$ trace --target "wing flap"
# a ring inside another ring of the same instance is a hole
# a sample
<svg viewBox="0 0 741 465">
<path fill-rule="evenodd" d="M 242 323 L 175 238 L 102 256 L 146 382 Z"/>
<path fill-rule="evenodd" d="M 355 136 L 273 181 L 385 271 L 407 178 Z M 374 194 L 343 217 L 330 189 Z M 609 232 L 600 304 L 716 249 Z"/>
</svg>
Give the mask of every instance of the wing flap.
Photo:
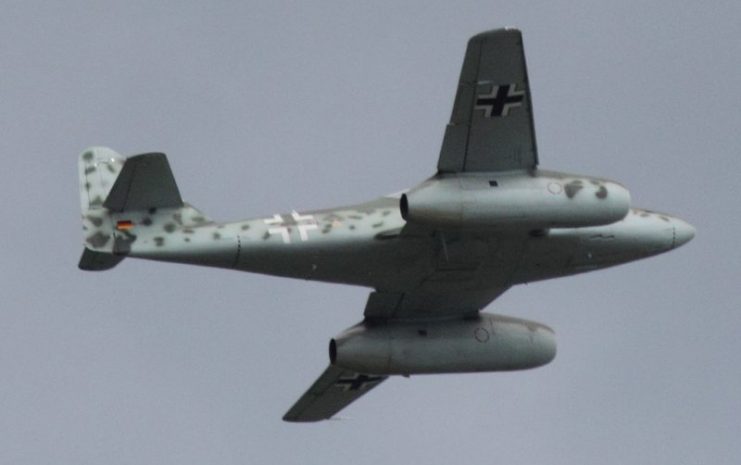
<svg viewBox="0 0 741 465">
<path fill-rule="evenodd" d="M 291 408 L 282 419 L 291 422 L 313 422 L 328 419 L 340 411 L 385 380 L 386 376 L 365 375 L 330 365 L 307 391 Z"/>
</svg>

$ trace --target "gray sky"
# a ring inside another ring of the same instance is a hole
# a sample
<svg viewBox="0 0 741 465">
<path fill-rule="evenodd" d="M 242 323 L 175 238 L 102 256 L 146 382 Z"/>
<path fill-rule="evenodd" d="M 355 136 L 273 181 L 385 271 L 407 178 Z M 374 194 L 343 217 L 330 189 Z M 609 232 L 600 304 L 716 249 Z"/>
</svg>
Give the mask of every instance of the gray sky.
<svg viewBox="0 0 741 465">
<path fill-rule="evenodd" d="M 0 463 L 26 464 L 461 463 L 472 461 L 518 465 L 597 463 L 738 464 L 741 457 L 741 317 L 739 313 L 739 129 L 741 125 L 741 2 L 590 2 L 551 0 L 536 2 L 216 2 L 188 5 L 183 2 L 4 2 L 0 19 L 0 104 L 4 237 L 0 246 L 2 289 L 0 316 Z M 214 218 L 226 220 L 361 201 L 405 188 L 433 173 L 468 36 L 508 24 L 524 30 L 541 164 L 545 168 L 611 177 L 630 187 L 636 205 L 673 213 L 696 225 L 699 235 L 688 245 L 664 256 L 592 274 L 513 288 L 488 310 L 544 322 L 557 330 L 560 351 L 554 363 L 531 372 L 394 378 L 342 413 L 347 420 L 310 425 L 286 424 L 279 418 L 325 368 L 327 340 L 361 318 L 368 290 L 209 269 L 128 260 L 110 273 L 84 273 L 75 268 L 82 248 L 76 158 L 87 145 L 107 145 L 124 154 L 166 151 L 184 197 Z"/>
</svg>

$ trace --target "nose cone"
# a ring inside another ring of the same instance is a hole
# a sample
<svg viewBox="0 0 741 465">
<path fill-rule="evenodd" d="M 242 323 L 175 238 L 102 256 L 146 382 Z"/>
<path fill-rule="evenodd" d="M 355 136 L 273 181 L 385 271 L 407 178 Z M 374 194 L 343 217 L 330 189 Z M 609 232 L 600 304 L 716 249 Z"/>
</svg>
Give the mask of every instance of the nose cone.
<svg viewBox="0 0 741 465">
<path fill-rule="evenodd" d="M 673 229 L 673 237 L 672 248 L 675 248 L 685 244 L 695 237 L 695 228 L 691 225 L 683 220 L 676 217 L 672 219 Z"/>
<path fill-rule="evenodd" d="M 551 362 L 555 358 L 557 351 L 556 339 L 553 330 L 545 326 L 544 326 L 536 332 L 537 339 L 532 336 L 529 336 L 535 340 L 533 342 L 537 345 L 538 349 L 537 355 L 533 361 L 533 367 L 537 367 L 545 365 Z"/>
</svg>

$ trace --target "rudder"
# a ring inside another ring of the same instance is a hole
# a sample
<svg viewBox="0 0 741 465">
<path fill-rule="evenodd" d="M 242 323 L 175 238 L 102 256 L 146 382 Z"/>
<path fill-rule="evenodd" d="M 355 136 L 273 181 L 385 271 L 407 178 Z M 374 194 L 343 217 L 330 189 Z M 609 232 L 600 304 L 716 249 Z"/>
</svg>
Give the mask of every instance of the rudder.
<svg viewBox="0 0 741 465">
<path fill-rule="evenodd" d="M 81 153 L 78 160 L 80 200 L 85 241 L 85 250 L 78 266 L 85 270 L 100 270 L 112 268 L 122 259 L 112 255 L 113 251 L 113 227 L 110 216 L 104 205 L 105 201 L 125 163 L 125 158 L 116 152 L 106 147 L 91 147 Z"/>
</svg>

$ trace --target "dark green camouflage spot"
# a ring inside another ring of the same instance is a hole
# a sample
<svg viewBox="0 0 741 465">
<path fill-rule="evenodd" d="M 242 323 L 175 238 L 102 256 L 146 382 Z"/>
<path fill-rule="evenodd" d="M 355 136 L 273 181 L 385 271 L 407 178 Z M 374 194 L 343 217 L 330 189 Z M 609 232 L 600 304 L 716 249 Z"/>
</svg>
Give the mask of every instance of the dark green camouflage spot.
<svg viewBox="0 0 741 465">
<path fill-rule="evenodd" d="M 99 248 L 103 247 L 107 244 L 110 239 L 110 234 L 105 234 L 99 231 L 94 234 L 86 239 L 86 242 L 95 248 Z"/>
<path fill-rule="evenodd" d="M 89 221 L 95 226 L 97 227 L 101 227 L 103 223 L 103 219 L 99 217 L 89 215 L 85 218 Z"/>
<path fill-rule="evenodd" d="M 114 237 L 114 253 L 119 254 L 128 254 L 131 249 L 131 244 L 137 240 L 137 236 L 132 234 L 128 231 L 119 231 Z"/>
<path fill-rule="evenodd" d="M 577 180 L 578 181 L 573 181 L 565 185 L 565 191 L 568 198 L 573 198 L 582 188 L 582 182 Z"/>
</svg>

